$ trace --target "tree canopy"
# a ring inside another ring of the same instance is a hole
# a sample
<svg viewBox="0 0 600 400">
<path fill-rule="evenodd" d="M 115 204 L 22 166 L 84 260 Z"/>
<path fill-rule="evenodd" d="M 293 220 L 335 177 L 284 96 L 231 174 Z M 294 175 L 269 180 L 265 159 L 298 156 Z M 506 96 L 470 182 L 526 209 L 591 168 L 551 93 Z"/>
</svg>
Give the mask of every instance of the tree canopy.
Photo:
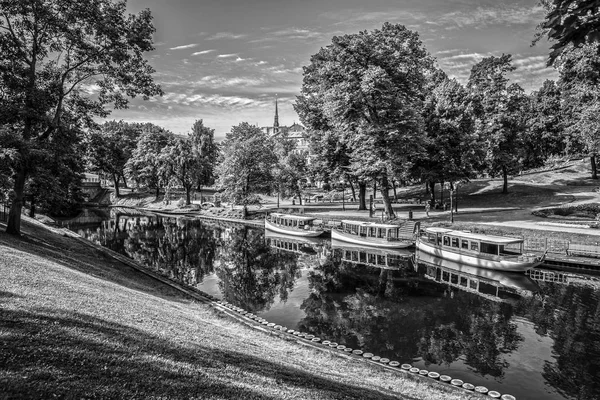
<svg viewBox="0 0 600 400">
<path fill-rule="evenodd" d="M 31 157 L 35 143 L 47 141 L 58 131 L 93 125 L 93 116 L 107 116 L 109 103 L 116 108 L 127 107 L 127 98 L 141 95 L 145 98 L 163 93 L 152 79 L 153 69 L 144 57 L 144 53 L 153 50 L 152 39 L 154 28 L 149 10 L 143 10 L 137 15 L 127 15 L 125 1 L 95 0 L 0 0 L 1 15 L 0 20 L 0 125 L 10 125 L 10 131 L 22 142 L 18 148 L 20 162 L 13 172 L 15 199 L 12 204 L 6 232 L 20 234 L 20 219 L 25 183 L 33 170 Z"/>
</svg>

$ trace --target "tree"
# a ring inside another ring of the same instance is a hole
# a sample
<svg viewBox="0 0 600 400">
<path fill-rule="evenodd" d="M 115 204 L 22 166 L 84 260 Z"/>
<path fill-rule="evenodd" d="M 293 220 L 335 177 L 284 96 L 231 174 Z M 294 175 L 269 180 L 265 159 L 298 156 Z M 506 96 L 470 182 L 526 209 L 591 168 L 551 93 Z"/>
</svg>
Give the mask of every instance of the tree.
<svg viewBox="0 0 600 400">
<path fill-rule="evenodd" d="M 143 57 L 144 53 L 152 50 L 152 18 L 148 9 L 136 15 L 125 15 L 125 1 L 95 0 L 0 0 L 0 88 L 0 125 L 10 125 L 12 132 L 19 137 L 22 144 L 19 148 L 20 163 L 14 173 L 14 188 L 15 198 L 11 208 L 6 232 L 19 235 L 20 231 L 21 211 L 26 180 L 32 173 L 32 155 L 36 144 L 47 141 L 60 130 L 69 130 L 93 125 L 92 116 L 107 116 L 106 105 L 111 104 L 116 108 L 127 107 L 127 97 L 141 95 L 145 98 L 162 93 L 150 76 L 154 71 Z"/>
<path fill-rule="evenodd" d="M 217 170 L 219 190 L 222 190 L 223 198 L 235 204 L 249 205 L 258 201 L 257 194 L 267 194 L 271 192 L 273 180 L 273 171 L 277 161 L 272 140 L 256 126 L 244 122 L 232 128 L 231 132 L 227 133 L 225 140 L 221 144 L 221 153 L 220 160 Z"/>
<path fill-rule="evenodd" d="M 190 194 L 192 189 L 197 186 L 205 169 L 202 158 L 200 158 L 191 140 L 187 138 L 176 137 L 170 145 L 162 150 L 160 155 L 161 161 L 169 170 L 168 175 L 176 179 L 179 184 L 183 187 L 186 193 L 186 205 L 191 204 Z"/>
<path fill-rule="evenodd" d="M 274 170 L 274 185 L 278 195 L 285 197 L 298 197 L 300 206 L 302 203 L 302 194 L 308 171 L 307 158 L 307 154 L 297 151 L 295 143 L 291 140 L 284 133 L 275 137 L 275 152 L 278 160 Z"/>
<path fill-rule="evenodd" d="M 457 81 L 444 76 L 433 84 L 426 99 L 424 109 L 425 129 L 428 141 L 426 147 L 427 151 L 422 159 L 417 162 L 416 166 L 422 179 L 429 183 L 431 190 L 431 198 L 435 202 L 434 188 L 435 182 L 454 182 L 465 181 L 474 177 L 483 157 L 480 144 L 474 130 L 472 107 L 467 90 Z"/>
<path fill-rule="evenodd" d="M 530 111 L 527 124 L 527 134 L 524 138 L 524 150 L 525 156 L 523 165 L 525 169 L 539 167 L 550 157 L 564 155 L 578 149 L 578 139 L 572 135 L 567 136 L 564 127 L 564 117 L 561 105 L 561 92 L 556 82 L 547 79 L 540 89 L 530 94 Z"/>
<path fill-rule="evenodd" d="M 172 144 L 173 138 L 173 133 L 151 124 L 143 126 L 144 131 L 140 137 L 130 159 L 127 162 L 125 168 L 126 174 L 140 186 L 154 189 L 156 193 L 156 200 L 160 195 L 160 190 L 163 185 L 167 183 L 170 176 L 170 170 L 165 158 L 161 156 L 162 150 Z"/>
<path fill-rule="evenodd" d="M 141 127 L 137 124 L 128 124 L 122 121 L 110 121 L 105 123 L 98 129 L 91 129 L 86 136 L 86 156 L 90 170 L 111 176 L 114 184 L 116 197 L 120 197 L 119 186 L 119 181 L 125 177 L 125 165 L 130 158 L 136 146 L 137 139 L 141 133 Z"/>
<path fill-rule="evenodd" d="M 504 54 L 500 57 L 492 56 L 484 59 L 473 67 L 469 78 L 468 85 L 473 103 L 475 119 L 475 130 L 479 137 L 479 141 L 484 144 L 486 170 L 492 177 L 500 174 L 503 178 L 503 194 L 508 193 L 508 174 L 516 172 L 520 169 L 521 156 L 520 152 L 525 124 L 523 108 L 527 105 L 527 100 L 522 89 L 517 84 L 508 85 L 506 74 L 516 69 L 511 63 L 511 55 Z"/>
<path fill-rule="evenodd" d="M 585 45 L 580 48 L 574 48 L 564 53 L 558 65 L 560 75 L 559 84 L 562 94 L 562 107 L 565 118 L 566 132 L 578 138 L 583 146 L 583 150 L 589 155 L 593 179 L 598 179 L 597 172 L 596 157 L 600 149 L 600 52 L 599 54 L 600 44 Z"/>
<path fill-rule="evenodd" d="M 568 49 L 570 44 L 578 48 L 581 44 L 596 42 L 600 41 L 600 0 L 542 0 L 540 1 L 546 10 L 546 15 L 544 20 L 538 25 L 536 34 L 533 43 L 537 43 L 542 37 L 547 36 L 550 40 L 555 42 L 551 48 L 552 50 L 549 56 L 548 65 L 554 64 L 562 53 Z"/>
<path fill-rule="evenodd" d="M 421 152 L 423 143 L 421 111 L 425 74 L 433 68 L 432 59 L 426 51 L 416 32 L 409 31 L 404 26 L 385 23 L 380 30 L 333 37 L 332 43 L 311 57 L 310 65 L 304 68 L 303 86 L 295 107 L 304 125 L 311 129 L 341 133 L 340 140 L 348 147 L 350 154 L 350 171 L 356 176 L 366 181 L 374 179 L 378 181 L 388 216 L 395 217 L 389 197 L 390 178 L 409 167 L 414 155 Z"/>
<path fill-rule="evenodd" d="M 218 147 L 214 141 L 214 129 L 203 126 L 203 120 L 198 120 L 194 122 L 190 136 L 196 157 L 200 158 L 201 170 L 197 175 L 197 189 L 200 190 L 202 186 L 212 185 L 215 181 L 215 174 L 214 172 L 219 152 Z"/>
</svg>

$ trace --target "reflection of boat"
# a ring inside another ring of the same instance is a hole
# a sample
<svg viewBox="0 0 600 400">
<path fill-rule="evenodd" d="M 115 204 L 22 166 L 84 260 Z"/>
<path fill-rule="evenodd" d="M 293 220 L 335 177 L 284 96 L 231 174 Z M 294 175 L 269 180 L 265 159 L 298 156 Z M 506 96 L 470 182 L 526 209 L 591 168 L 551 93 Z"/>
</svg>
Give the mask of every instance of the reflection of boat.
<svg viewBox="0 0 600 400">
<path fill-rule="evenodd" d="M 385 269 L 396 269 L 401 268 L 414 253 L 408 250 L 402 249 L 384 249 L 369 247 L 353 246 L 345 242 L 332 239 L 332 248 L 335 252 L 336 249 L 340 250 L 342 256 L 341 260 L 353 263 L 362 264 Z"/>
<path fill-rule="evenodd" d="M 509 237 L 486 235 L 435 227 L 428 227 L 417 239 L 416 246 L 422 252 L 451 261 L 478 267 L 507 271 L 524 271 L 541 264 L 545 256 L 538 256 L 534 254 L 523 254 L 523 239 Z"/>
<path fill-rule="evenodd" d="M 419 222 L 409 221 L 402 225 L 385 224 L 359 221 L 342 220 L 340 228 L 333 229 L 331 234 L 332 238 L 349 243 L 357 244 L 363 246 L 370 246 L 380 248 L 396 249 L 409 247 L 415 244 L 415 232 L 418 231 Z"/>
<path fill-rule="evenodd" d="M 471 292 L 495 300 L 503 300 L 512 293 L 522 296 L 530 296 L 539 291 L 537 284 L 522 272 L 507 272 L 461 264 L 437 257 L 417 250 L 416 257 L 416 267 L 420 264 L 426 266 L 425 277 L 429 279 L 455 287 L 464 291 Z"/>
<path fill-rule="evenodd" d="M 312 225 L 316 218 L 312 217 L 277 213 L 271 213 L 265 217 L 265 228 L 272 231 L 285 234 L 304 237 L 316 237 L 321 235 L 325 231 L 320 227 Z"/>
<path fill-rule="evenodd" d="M 283 234 L 266 230 L 265 233 L 265 238 L 270 246 L 277 249 L 298 253 L 312 255 L 319 253 L 319 247 L 325 246 L 325 239 L 313 237 L 301 237 Z"/>
</svg>

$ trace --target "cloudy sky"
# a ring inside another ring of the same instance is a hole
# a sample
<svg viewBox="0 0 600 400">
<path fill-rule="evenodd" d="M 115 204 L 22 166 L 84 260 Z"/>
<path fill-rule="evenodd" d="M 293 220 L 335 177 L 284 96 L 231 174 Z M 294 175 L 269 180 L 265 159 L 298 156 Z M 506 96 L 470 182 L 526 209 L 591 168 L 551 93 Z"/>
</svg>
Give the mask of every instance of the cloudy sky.
<svg viewBox="0 0 600 400">
<path fill-rule="evenodd" d="M 179 134 L 186 134 L 195 120 L 203 118 L 205 125 L 215 129 L 217 139 L 222 139 L 232 126 L 244 121 L 261 126 L 273 125 L 275 95 L 279 97 L 279 120 L 281 125 L 289 125 L 299 120 L 291 105 L 301 89 L 302 69 L 320 48 L 329 44 L 333 36 L 380 28 L 384 22 L 399 23 L 418 32 L 426 47 L 447 74 L 465 83 L 474 64 L 489 55 L 512 54 L 517 69 L 511 78 L 528 92 L 539 87 L 544 80 L 557 78 L 554 69 L 544 67 L 549 45 L 544 42 L 530 46 L 537 25 L 545 15 L 536 0 L 242 0 L 128 0 L 128 10 L 133 13 L 148 7 L 152 12 L 156 29 L 154 51 L 147 56 L 156 70 L 155 79 L 164 88 L 164 96 L 147 101 L 135 99 L 127 110 L 114 111 L 109 118 L 135 122 L 151 122 Z"/>
</svg>

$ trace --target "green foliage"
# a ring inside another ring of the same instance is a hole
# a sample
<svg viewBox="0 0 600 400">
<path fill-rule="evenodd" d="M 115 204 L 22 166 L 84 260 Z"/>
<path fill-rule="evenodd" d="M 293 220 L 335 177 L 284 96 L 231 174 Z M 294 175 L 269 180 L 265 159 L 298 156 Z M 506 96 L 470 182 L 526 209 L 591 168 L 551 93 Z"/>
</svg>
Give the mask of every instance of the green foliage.
<svg viewBox="0 0 600 400">
<path fill-rule="evenodd" d="M 127 162 L 125 168 L 128 177 L 134 181 L 139 186 L 154 189 L 158 198 L 160 190 L 170 179 L 170 169 L 164 157 L 161 157 L 161 152 L 173 142 L 173 133 L 151 124 L 143 127 L 144 131 L 138 140 L 136 147 L 133 151 L 131 157 Z"/>
<path fill-rule="evenodd" d="M 125 2 L 113 2 L 109 0 L 81 0 L 74 2 L 67 0 L 0 0 L 0 8 L 3 17 L 0 21 L 0 125 L 9 125 L 11 132 L 19 132 L 21 144 L 18 151 L 20 160 L 14 175 L 14 191 L 16 195 L 9 217 L 7 232 L 20 234 L 20 216 L 26 179 L 34 173 L 33 162 L 38 144 L 48 140 L 62 129 L 83 132 L 82 127 L 94 125 L 93 116 L 107 116 L 106 105 L 111 104 L 116 108 L 127 107 L 127 97 L 141 95 L 145 98 L 163 93 L 150 77 L 154 70 L 143 57 L 144 53 L 152 50 L 152 18 L 148 10 L 141 11 L 137 16 L 127 15 Z"/>
<path fill-rule="evenodd" d="M 197 184 L 199 189 L 203 186 L 212 185 L 215 181 L 215 176 L 214 171 L 218 157 L 219 152 L 217 144 L 214 141 L 214 129 L 209 128 L 204 126 L 202 120 L 198 120 L 194 122 L 190 136 L 196 157 L 199 158 L 200 166 L 200 170 L 197 175 Z"/>
<path fill-rule="evenodd" d="M 310 65 L 305 67 L 302 90 L 294 106 L 304 125 L 315 134 L 329 132 L 348 149 L 350 173 L 363 180 L 378 178 L 390 217 L 394 215 L 387 195 L 389 178 L 409 168 L 412 156 L 421 152 L 423 143 L 421 111 L 425 74 L 433 68 L 432 60 L 426 51 L 417 33 L 407 30 L 404 26 L 385 23 L 380 30 L 334 37 L 330 44 L 311 57 Z"/>
<path fill-rule="evenodd" d="M 277 162 L 277 157 L 274 151 L 274 146 L 271 139 L 257 127 L 244 122 L 232 128 L 231 132 L 227 133 L 225 140 L 221 144 L 221 154 L 219 164 L 217 168 L 218 181 L 217 185 L 222 192 L 223 198 L 235 204 L 251 204 L 256 194 L 267 194 L 272 191 L 274 179 L 273 174 L 274 168 Z"/>
<path fill-rule="evenodd" d="M 541 0 L 541 4 L 546 8 L 546 15 L 544 21 L 538 25 L 534 43 L 535 43 L 545 36 L 555 43 L 551 47 L 552 50 L 549 56 L 548 65 L 554 64 L 560 57 L 570 46 L 578 47 L 583 44 L 600 41 L 600 1 L 596 0 Z"/>
</svg>

